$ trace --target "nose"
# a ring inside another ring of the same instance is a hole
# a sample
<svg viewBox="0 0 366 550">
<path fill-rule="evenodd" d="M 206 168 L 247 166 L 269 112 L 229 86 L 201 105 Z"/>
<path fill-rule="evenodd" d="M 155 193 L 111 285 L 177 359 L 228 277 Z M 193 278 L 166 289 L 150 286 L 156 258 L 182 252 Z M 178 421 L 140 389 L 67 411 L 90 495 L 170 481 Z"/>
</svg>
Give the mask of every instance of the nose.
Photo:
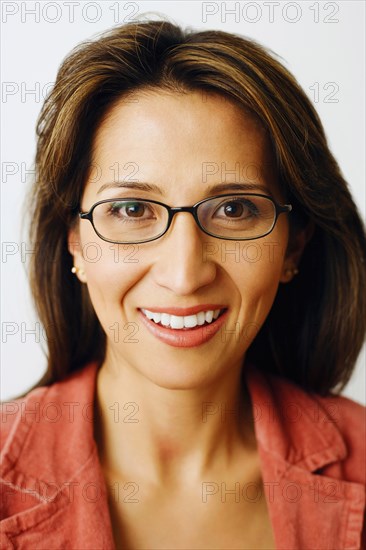
<svg viewBox="0 0 366 550">
<path fill-rule="evenodd" d="M 178 212 L 174 217 L 167 233 L 162 237 L 156 250 L 153 272 L 154 277 L 157 284 L 170 290 L 177 295 L 191 295 L 203 287 L 212 283 L 216 276 L 216 265 L 212 260 L 207 261 L 204 254 L 204 243 L 213 238 L 204 233 L 197 225 L 192 215 L 188 212 Z"/>
</svg>

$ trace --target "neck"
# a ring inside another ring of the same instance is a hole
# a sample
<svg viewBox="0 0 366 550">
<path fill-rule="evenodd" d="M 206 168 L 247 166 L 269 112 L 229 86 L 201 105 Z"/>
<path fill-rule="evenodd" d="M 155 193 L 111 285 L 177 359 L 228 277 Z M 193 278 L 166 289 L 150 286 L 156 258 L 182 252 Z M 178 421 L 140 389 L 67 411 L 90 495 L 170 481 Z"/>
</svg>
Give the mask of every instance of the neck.
<svg viewBox="0 0 366 550">
<path fill-rule="evenodd" d="M 208 386 L 191 389 L 171 389 L 158 386 L 128 366 L 112 364 L 106 361 L 99 370 L 97 377 L 95 409 L 95 436 L 103 468 L 112 475 L 124 478 L 137 479 L 142 477 L 157 482 L 172 480 L 200 479 L 231 463 L 233 455 L 237 456 L 240 448 L 240 457 L 253 455 L 256 445 L 250 397 L 241 379 L 242 360 L 223 379 L 217 380 Z"/>
</svg>

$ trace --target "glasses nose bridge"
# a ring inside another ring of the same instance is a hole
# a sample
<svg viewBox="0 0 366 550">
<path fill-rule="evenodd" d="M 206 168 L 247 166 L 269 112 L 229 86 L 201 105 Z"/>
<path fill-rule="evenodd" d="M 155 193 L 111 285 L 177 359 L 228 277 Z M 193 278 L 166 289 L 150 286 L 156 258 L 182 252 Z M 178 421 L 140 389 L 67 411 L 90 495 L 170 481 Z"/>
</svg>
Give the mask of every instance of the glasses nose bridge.
<svg viewBox="0 0 366 550">
<path fill-rule="evenodd" d="M 170 207 L 170 211 L 175 215 L 175 213 L 182 212 L 189 212 L 193 214 L 195 210 L 195 206 L 183 206 L 179 207 Z"/>
<path fill-rule="evenodd" d="M 170 221 L 169 226 L 172 221 L 175 215 L 180 212 L 188 212 L 192 215 L 196 222 L 197 224 L 197 217 L 196 206 L 183 206 L 179 207 L 170 207 L 169 210 Z"/>
</svg>

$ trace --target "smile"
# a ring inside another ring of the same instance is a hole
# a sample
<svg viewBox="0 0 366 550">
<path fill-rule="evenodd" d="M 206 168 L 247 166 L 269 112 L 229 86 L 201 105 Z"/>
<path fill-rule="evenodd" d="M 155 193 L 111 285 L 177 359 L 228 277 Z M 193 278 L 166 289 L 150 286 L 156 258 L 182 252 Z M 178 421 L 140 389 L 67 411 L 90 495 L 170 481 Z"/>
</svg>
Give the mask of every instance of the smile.
<svg viewBox="0 0 366 550">
<path fill-rule="evenodd" d="M 162 312 L 163 313 L 154 312 L 141 308 L 141 310 L 146 317 L 159 325 L 177 330 L 182 329 L 190 329 L 196 327 L 210 324 L 218 318 L 225 310 L 221 309 L 202 311 L 195 314 L 182 316 L 169 314 Z"/>
<path fill-rule="evenodd" d="M 190 308 L 191 309 L 196 309 L 196 313 L 191 313 L 188 315 L 181 315 L 169 314 L 163 311 L 157 312 L 150 311 L 145 308 L 139 308 L 139 313 L 143 324 L 154 337 L 164 343 L 174 347 L 187 348 L 199 346 L 211 340 L 214 336 L 224 325 L 228 320 L 229 310 L 226 306 L 222 309 L 215 309 L 200 311 L 198 307 Z"/>
</svg>

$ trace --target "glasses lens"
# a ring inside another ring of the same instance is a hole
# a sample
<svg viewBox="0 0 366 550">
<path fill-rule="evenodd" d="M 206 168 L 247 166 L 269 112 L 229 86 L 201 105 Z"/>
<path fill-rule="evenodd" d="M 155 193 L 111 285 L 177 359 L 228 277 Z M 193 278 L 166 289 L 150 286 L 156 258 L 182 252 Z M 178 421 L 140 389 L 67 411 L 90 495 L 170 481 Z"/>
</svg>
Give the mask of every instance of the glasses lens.
<svg viewBox="0 0 366 550">
<path fill-rule="evenodd" d="M 124 243 L 142 241 L 157 237 L 165 231 L 168 220 L 168 213 L 166 209 L 160 205 L 146 201 L 131 199 L 126 199 L 122 200 L 113 200 L 101 203 L 96 206 L 93 212 L 93 220 L 95 228 L 100 235 L 104 238 L 111 241 Z"/>
<path fill-rule="evenodd" d="M 198 209 L 198 215 L 202 227 L 210 233 L 219 237 L 231 239 L 250 239 L 262 236 L 271 230 L 275 221 L 276 213 L 275 206 L 271 200 L 264 197 L 253 195 L 233 195 L 229 197 L 220 197 L 205 202 L 200 205 Z"/>
</svg>

